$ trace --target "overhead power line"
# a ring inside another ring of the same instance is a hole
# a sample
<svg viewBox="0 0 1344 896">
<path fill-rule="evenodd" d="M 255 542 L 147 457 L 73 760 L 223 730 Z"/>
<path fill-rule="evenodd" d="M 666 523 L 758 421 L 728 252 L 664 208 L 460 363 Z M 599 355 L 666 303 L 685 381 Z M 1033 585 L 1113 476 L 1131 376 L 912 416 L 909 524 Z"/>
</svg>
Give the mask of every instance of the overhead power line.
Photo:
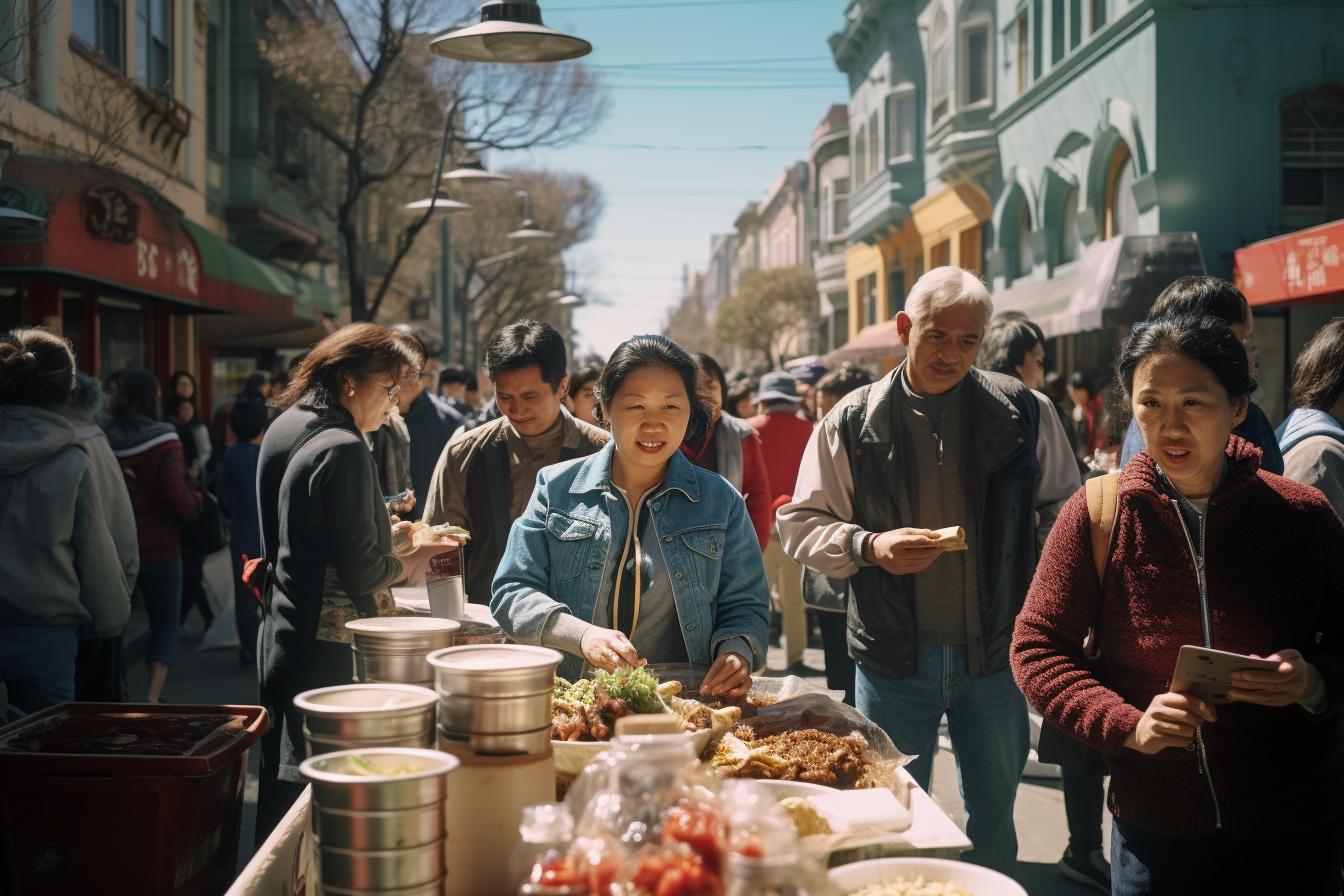
<svg viewBox="0 0 1344 896">
<path fill-rule="evenodd" d="M 625 63 L 609 63 L 599 64 L 593 67 L 600 69 L 667 68 L 693 68 L 705 66 L 729 66 L 801 62 L 825 62 L 833 65 L 832 56 L 812 56 L 810 57 L 782 57 L 747 59 L 653 62 Z"/>
<path fill-rule="evenodd" d="M 730 5 L 757 5 L 787 3 L 808 2 L 808 0 L 686 0 L 682 2 L 623 3 L 604 5 L 564 6 L 547 6 L 547 12 L 576 11 L 637 10 L 672 9 L 712 6 L 718 7 Z"/>
<path fill-rule="evenodd" d="M 580 145 L 602 148 L 652 150 L 689 151 L 747 151 L 770 150 L 807 150 L 806 146 L 801 144 L 787 145 L 747 145 L 725 146 L 678 146 L 643 144 L 591 143 L 585 142 Z"/>
</svg>

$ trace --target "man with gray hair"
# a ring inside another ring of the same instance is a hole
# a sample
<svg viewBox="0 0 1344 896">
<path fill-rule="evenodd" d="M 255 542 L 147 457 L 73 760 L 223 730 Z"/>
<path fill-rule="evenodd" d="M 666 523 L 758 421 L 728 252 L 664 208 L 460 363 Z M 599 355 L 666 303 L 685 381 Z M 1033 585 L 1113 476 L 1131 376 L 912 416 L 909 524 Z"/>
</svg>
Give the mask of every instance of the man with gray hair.
<svg viewBox="0 0 1344 896">
<path fill-rule="evenodd" d="M 1016 866 L 1017 840 L 1012 817 L 1016 788 L 1027 758 L 1029 731 L 1026 704 L 1013 679 L 1007 658 L 1015 620 L 1034 573 L 1038 552 L 1062 504 L 1081 486 L 1068 442 L 1048 399 L 1013 378 L 972 368 L 993 307 L 985 286 L 974 274 L 956 267 L 939 267 L 925 274 L 914 286 L 896 322 L 907 360 L 880 381 L 850 393 L 818 426 L 806 450 L 791 503 L 778 510 L 777 522 L 784 549 L 801 564 L 848 583 L 847 648 L 857 664 L 856 707 L 886 730 L 902 753 L 918 756 L 909 769 L 921 787 L 929 787 L 941 718 L 946 714 L 959 769 L 973 849 L 962 857 L 1012 875 Z M 962 527 L 965 549 L 940 547 L 938 528 Z"/>
</svg>

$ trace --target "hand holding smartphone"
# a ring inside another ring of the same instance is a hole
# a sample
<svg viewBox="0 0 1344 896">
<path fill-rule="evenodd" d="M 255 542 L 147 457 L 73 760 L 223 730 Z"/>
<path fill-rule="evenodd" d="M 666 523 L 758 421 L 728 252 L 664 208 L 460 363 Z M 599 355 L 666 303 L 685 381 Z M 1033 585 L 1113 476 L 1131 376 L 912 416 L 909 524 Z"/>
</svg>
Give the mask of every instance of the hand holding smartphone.
<svg viewBox="0 0 1344 896">
<path fill-rule="evenodd" d="M 1191 645 L 1181 646 L 1176 669 L 1171 684 L 1171 691 L 1178 693 L 1189 693 L 1211 704 L 1222 705 L 1232 702 L 1227 693 L 1238 686 L 1232 679 L 1233 673 L 1249 670 L 1277 671 L 1281 663 L 1277 660 L 1271 660 Z"/>
</svg>

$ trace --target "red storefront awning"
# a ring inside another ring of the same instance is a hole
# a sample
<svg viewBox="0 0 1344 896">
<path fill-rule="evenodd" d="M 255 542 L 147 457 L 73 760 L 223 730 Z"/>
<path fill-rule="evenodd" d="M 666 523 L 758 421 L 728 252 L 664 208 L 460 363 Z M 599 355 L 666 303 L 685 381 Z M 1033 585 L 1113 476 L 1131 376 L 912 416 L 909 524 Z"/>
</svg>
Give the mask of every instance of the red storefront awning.
<svg viewBox="0 0 1344 896">
<path fill-rule="evenodd" d="M 1235 252 L 1235 281 L 1251 305 L 1264 305 L 1285 303 L 1304 304 L 1344 303 L 1344 266 L 1341 249 L 1344 245 L 1344 220 L 1253 244 Z"/>
</svg>

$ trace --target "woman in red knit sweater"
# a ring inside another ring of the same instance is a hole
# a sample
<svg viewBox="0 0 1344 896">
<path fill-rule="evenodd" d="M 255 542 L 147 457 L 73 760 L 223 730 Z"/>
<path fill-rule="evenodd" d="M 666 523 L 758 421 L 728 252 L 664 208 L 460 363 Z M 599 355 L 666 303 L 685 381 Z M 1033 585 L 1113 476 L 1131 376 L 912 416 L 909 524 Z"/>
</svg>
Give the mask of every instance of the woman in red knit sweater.
<svg viewBox="0 0 1344 896">
<path fill-rule="evenodd" d="M 1085 493 L 1080 490 L 1058 517 L 1015 630 L 1011 664 L 1020 687 L 1048 721 L 1105 754 L 1111 775 L 1113 893 L 1280 892 L 1338 894 L 1344 826 L 1344 743 L 1340 712 L 1343 696 L 1344 526 L 1319 491 L 1259 470 L 1260 451 L 1230 432 L 1244 417 L 1254 384 L 1242 345 L 1227 327 L 1207 317 L 1156 321 L 1128 338 L 1116 369 L 1147 446 L 1120 472 L 1117 514 L 1104 588 L 1097 579 Z M 1231 702 L 1217 706 L 1168 690 L 1181 646 L 1188 644 L 1279 660 L 1278 671 L 1235 673 Z M 1088 663 L 1081 644 L 1092 628 L 1105 655 L 1102 669 Z"/>
</svg>

